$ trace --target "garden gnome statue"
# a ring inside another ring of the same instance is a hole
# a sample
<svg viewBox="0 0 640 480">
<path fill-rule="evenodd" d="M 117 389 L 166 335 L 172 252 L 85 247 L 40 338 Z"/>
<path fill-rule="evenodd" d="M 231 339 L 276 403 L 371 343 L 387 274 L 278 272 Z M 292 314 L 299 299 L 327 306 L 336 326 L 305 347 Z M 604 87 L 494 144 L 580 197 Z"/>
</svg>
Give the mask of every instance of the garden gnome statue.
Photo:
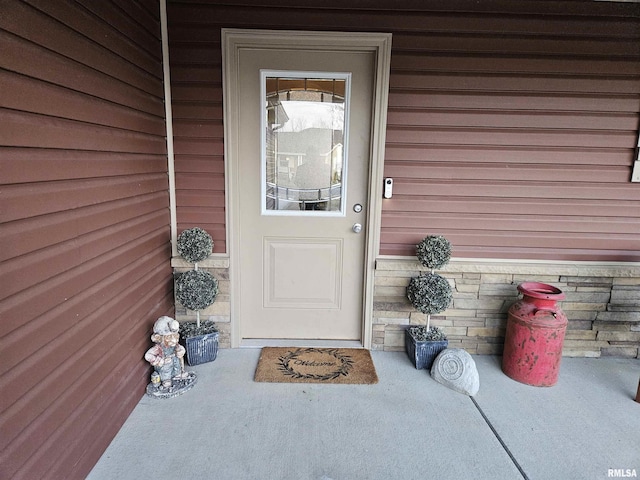
<svg viewBox="0 0 640 480">
<path fill-rule="evenodd" d="M 152 380 L 147 389 L 147 393 L 165 397 L 178 395 L 195 384 L 195 374 L 184 371 L 184 362 L 185 348 L 179 344 L 179 322 L 169 316 L 162 316 L 155 321 L 151 338 L 155 345 L 145 353 L 145 358 L 154 368 Z M 156 384 L 159 378 L 160 385 Z"/>
</svg>

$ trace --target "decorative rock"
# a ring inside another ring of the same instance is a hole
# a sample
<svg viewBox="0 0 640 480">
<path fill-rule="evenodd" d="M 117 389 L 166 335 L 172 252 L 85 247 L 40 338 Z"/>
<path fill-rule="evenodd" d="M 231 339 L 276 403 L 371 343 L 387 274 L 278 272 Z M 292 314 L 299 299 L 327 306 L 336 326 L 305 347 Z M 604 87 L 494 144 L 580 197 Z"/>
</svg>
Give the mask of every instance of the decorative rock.
<svg viewBox="0 0 640 480">
<path fill-rule="evenodd" d="M 431 370 L 431 376 L 440 383 L 458 392 L 466 395 L 473 396 L 479 391 L 479 376 L 475 362 L 469 353 L 462 349 L 445 349 L 436 357 Z"/>
</svg>

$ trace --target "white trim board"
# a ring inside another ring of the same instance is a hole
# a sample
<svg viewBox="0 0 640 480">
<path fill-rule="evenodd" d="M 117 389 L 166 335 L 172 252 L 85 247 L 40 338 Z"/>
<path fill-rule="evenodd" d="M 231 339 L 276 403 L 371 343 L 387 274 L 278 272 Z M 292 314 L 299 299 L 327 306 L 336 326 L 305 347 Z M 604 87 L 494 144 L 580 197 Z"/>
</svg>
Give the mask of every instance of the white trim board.
<svg viewBox="0 0 640 480">
<path fill-rule="evenodd" d="M 177 257 L 177 222 L 176 199 L 175 176 L 174 149 L 173 139 L 172 106 L 169 53 L 167 15 L 167 11 L 166 0 L 160 0 L 161 39 L 162 43 L 164 96 L 167 151 L 169 193 L 170 225 L 172 252 L 172 257 Z"/>
</svg>

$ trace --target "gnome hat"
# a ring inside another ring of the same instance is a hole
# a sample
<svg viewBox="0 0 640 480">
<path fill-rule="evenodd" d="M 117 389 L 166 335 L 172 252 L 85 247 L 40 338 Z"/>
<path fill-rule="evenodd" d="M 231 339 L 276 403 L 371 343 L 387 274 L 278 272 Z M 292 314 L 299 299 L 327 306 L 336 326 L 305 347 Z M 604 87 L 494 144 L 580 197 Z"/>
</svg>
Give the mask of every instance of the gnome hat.
<svg viewBox="0 0 640 480">
<path fill-rule="evenodd" d="M 160 335 L 168 335 L 173 333 L 177 333 L 179 329 L 179 322 L 172 318 L 168 316 L 162 316 L 156 320 L 153 329 L 153 333 Z"/>
</svg>

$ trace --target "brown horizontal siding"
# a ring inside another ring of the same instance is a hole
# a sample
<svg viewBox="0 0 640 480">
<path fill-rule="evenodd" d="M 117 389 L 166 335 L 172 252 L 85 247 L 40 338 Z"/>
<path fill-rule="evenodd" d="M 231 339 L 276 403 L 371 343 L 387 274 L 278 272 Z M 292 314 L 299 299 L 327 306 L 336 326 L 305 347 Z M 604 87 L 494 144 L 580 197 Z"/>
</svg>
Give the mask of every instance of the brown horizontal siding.
<svg viewBox="0 0 640 480">
<path fill-rule="evenodd" d="M 316 30 L 381 31 L 393 33 L 385 171 L 385 176 L 394 177 L 394 197 L 383 202 L 381 254 L 413 255 L 415 243 L 426 234 L 439 233 L 452 238 L 455 256 L 583 260 L 640 260 L 640 190 L 630 180 L 640 109 L 640 5 L 605 2 L 462 1 L 447 2 L 388 2 L 377 0 L 313 2 L 309 0 L 287 0 L 279 3 L 254 0 L 227 2 L 178 0 L 169 2 L 169 23 L 176 137 L 178 223 L 183 226 L 205 223 L 223 234 L 225 225 L 211 220 L 223 210 L 221 70 L 220 33 L 221 27 Z"/>
<path fill-rule="evenodd" d="M 537 164 L 554 164 L 557 160 L 558 152 L 561 152 L 563 159 L 568 162 L 586 165 L 599 165 L 603 163 L 616 167 L 621 166 L 628 167 L 633 160 L 633 152 L 628 149 L 607 149 L 576 147 L 569 151 L 560 147 L 539 147 L 535 148 L 520 146 L 485 146 L 481 151 L 473 146 L 457 145 L 439 145 L 435 146 L 420 144 L 416 145 L 387 145 L 385 155 L 386 160 L 421 161 L 425 158 L 425 151 L 443 161 L 452 162 L 463 161 L 469 164 L 491 162 L 497 159 L 503 158 L 514 164 L 529 164 L 534 154 Z"/>
<path fill-rule="evenodd" d="M 30 149 L 3 147 L 1 161 L 3 183 L 8 185 L 29 182 L 45 182 L 59 180 L 70 180 L 88 179 L 99 177 L 120 177 L 125 166 L 129 175 L 138 175 L 157 174 L 166 168 L 166 155 L 141 153 L 137 154 L 126 152 L 92 152 L 63 150 L 47 148 Z M 56 168 L 48 168 L 55 163 Z"/>
<path fill-rule="evenodd" d="M 148 269 L 143 273 L 139 273 L 133 268 L 125 268 L 108 278 L 78 293 L 78 299 L 71 299 L 71 305 L 67 308 L 57 307 L 39 319 L 29 329 L 34 337 L 35 350 L 31 351 L 21 348 L 21 337 L 17 331 L 7 339 L 7 358 L 13 369 L 6 377 L 7 386 L 11 388 L 5 399 L 10 406 L 7 418 L 17 425 L 25 421 L 25 416 L 36 418 L 44 412 L 48 403 L 70 387 L 64 383 L 54 386 L 40 383 L 52 376 L 59 379 L 62 375 L 75 375 L 80 379 L 89 365 L 76 362 L 79 351 L 87 354 L 91 348 L 106 351 L 109 347 L 96 345 L 96 340 L 104 329 L 111 330 L 108 324 L 98 327 L 90 321 L 97 315 L 101 315 L 103 310 L 112 316 L 115 322 L 129 322 L 126 310 L 133 307 L 127 304 L 127 299 L 136 296 L 143 296 L 157 288 L 153 280 L 166 287 L 166 281 L 162 279 L 162 265 L 147 258 L 142 258 L 133 265 Z M 17 401 L 26 394 L 34 391 L 34 386 L 25 385 L 21 380 L 25 375 L 37 379 L 35 391 L 45 390 L 50 392 L 51 396 L 37 397 L 27 405 Z M 127 281 L 126 274 L 134 277 L 140 286 L 130 292 L 121 286 Z M 106 299 L 93 298 L 106 286 L 114 292 L 113 298 Z M 124 333 L 135 325 L 120 325 Z M 65 362 L 70 365 L 62 372 L 61 367 Z M 24 361 L 33 357 L 38 362 Z M 150 253 L 160 253 L 151 249 Z"/>
<path fill-rule="evenodd" d="M 617 246 L 619 250 L 626 249 L 633 250 L 636 245 L 635 235 L 640 225 L 638 221 L 629 222 L 612 234 L 611 225 L 615 222 L 606 217 L 575 217 L 570 223 L 560 218 L 526 218 L 514 215 L 504 215 L 501 223 L 494 228 L 495 233 L 505 231 L 512 233 L 515 238 L 521 232 L 532 237 L 528 240 L 523 242 L 523 246 L 535 247 L 535 237 L 543 237 L 551 234 L 560 236 L 578 233 L 590 233 L 594 238 L 585 239 L 579 244 L 585 248 L 595 244 L 603 238 L 607 239 L 613 250 Z M 486 231 L 486 224 L 494 219 L 485 215 L 467 215 L 463 216 L 435 215 L 426 222 L 420 215 L 410 214 L 396 215 L 391 215 L 386 220 L 390 228 L 403 228 L 409 221 L 417 228 L 427 228 L 448 229 L 454 231 L 459 226 L 462 218 L 466 230 L 478 230 L 484 235 Z M 562 242 L 560 240 L 557 245 L 561 247 Z M 535 228 L 535 234 L 529 233 Z M 575 240 L 569 237 L 569 243 Z M 596 235 L 602 238 L 597 239 Z M 531 245 L 526 244 L 531 241 Z"/>
<path fill-rule="evenodd" d="M 225 197 L 222 84 L 222 61 L 219 29 L 200 29 L 198 42 L 191 40 L 190 27 L 185 28 L 173 24 L 172 14 L 169 14 L 169 31 L 176 183 L 176 196 L 178 231 L 197 226 L 205 229 L 213 237 L 215 254 L 227 252 L 225 217 Z"/>
<path fill-rule="evenodd" d="M 636 115 L 632 113 L 622 114 L 609 114 L 554 112 L 547 113 L 543 112 L 539 114 L 514 110 L 488 111 L 480 110 L 461 110 L 456 112 L 437 110 L 407 110 L 396 109 L 389 111 L 388 118 L 389 124 L 399 127 L 457 127 L 463 122 L 467 128 L 512 128 L 516 125 L 520 128 L 554 130 L 558 129 L 562 134 L 569 130 L 588 130 L 596 134 L 600 129 L 606 133 L 612 130 L 626 130 L 634 133 L 638 123 Z"/>
<path fill-rule="evenodd" d="M 632 149 L 636 134 L 632 131 L 625 131 L 603 132 L 582 130 L 578 131 L 571 131 L 556 129 L 531 129 L 526 127 L 496 128 L 474 128 L 459 126 L 454 128 L 410 127 L 397 126 L 388 124 L 387 131 L 387 143 L 393 145 L 401 144 L 406 145 L 435 144 L 473 146 L 482 147 L 486 145 L 511 146 L 516 147 L 524 145 L 531 147 L 544 146 L 567 147 L 622 148 L 626 146 Z"/>
<path fill-rule="evenodd" d="M 491 73 L 495 75 L 510 75 L 519 74 L 540 76 L 541 72 L 545 72 L 545 76 L 565 76 L 583 78 L 589 76 L 597 76 L 596 81 L 607 78 L 606 71 L 615 79 L 612 90 L 616 93 L 623 93 L 634 86 L 633 79 L 626 79 L 625 76 L 638 75 L 640 68 L 636 62 L 625 58 L 621 59 L 599 58 L 587 58 L 576 60 L 568 56 L 561 57 L 551 56 L 523 56 L 513 57 L 505 55 L 501 56 L 473 56 L 467 53 L 459 55 L 425 55 L 418 52 L 397 53 L 392 60 L 391 68 L 400 72 L 448 72 L 454 64 L 458 73 Z"/>
<path fill-rule="evenodd" d="M 131 335 L 135 338 L 142 339 L 143 328 L 127 330 L 122 323 L 113 325 L 118 329 L 110 329 L 111 336 L 94 331 L 93 335 L 98 336 L 93 344 L 87 344 L 77 353 L 78 359 L 82 362 L 84 375 L 68 391 L 63 393 L 47 410 L 48 415 L 43 414 L 38 418 L 46 425 L 38 430 L 35 425 L 27 430 L 31 436 L 49 432 L 51 425 L 56 423 L 56 414 L 69 414 L 67 421 L 44 442 L 42 449 L 27 458 L 26 454 L 28 444 L 21 438 L 14 439 L 10 449 L 12 455 L 11 463 L 27 460 L 24 467 L 35 474 L 28 478 L 42 478 L 49 475 L 49 469 L 45 466 L 50 450 L 58 451 L 57 457 L 53 459 L 51 467 L 61 472 L 67 471 L 72 463 L 86 455 L 89 447 L 105 449 L 105 445 L 97 445 L 93 437 L 83 439 L 88 427 L 93 428 L 96 435 L 101 436 L 103 427 L 112 430 L 113 419 L 122 415 L 122 408 L 117 408 L 118 403 L 125 399 L 135 406 L 143 390 L 138 390 L 138 395 L 132 396 L 130 389 L 124 389 L 121 384 L 125 381 L 140 384 L 148 379 L 148 370 L 142 362 L 138 362 L 138 353 L 148 347 L 148 341 L 141 340 L 136 343 L 122 342 L 122 335 Z M 101 348 L 103 342 L 111 345 L 121 343 L 127 350 L 123 357 L 104 359 L 109 353 L 108 349 Z M 157 299 L 164 291 L 158 285 L 144 284 L 153 290 L 146 290 Z M 99 416 L 85 407 L 85 402 L 95 405 L 99 412 Z M 84 478 L 84 475 L 71 476 L 59 475 L 51 478 Z M 75 369 L 69 361 L 62 365 L 71 371 Z M 109 377 L 100 381 L 104 371 L 109 371 Z M 97 459 L 93 458 L 86 467 L 91 468 Z M 74 395 L 84 395 L 81 400 L 75 400 Z M 109 397 L 114 404 L 109 405 L 104 397 Z M 62 449 L 57 446 L 61 441 L 65 444 Z M 133 374 L 145 371 L 145 376 Z M 118 391 L 119 395 L 112 395 L 113 390 Z M 139 297 L 148 302 L 151 298 Z M 69 408 L 77 407 L 74 411 Z M 102 397 L 98 392 L 102 391 Z M 101 421 L 95 417 L 101 417 Z M 125 299 L 130 302 L 131 298 Z"/>
<path fill-rule="evenodd" d="M 68 88 L 74 91 L 78 90 L 77 85 L 82 85 L 80 92 L 105 100 L 158 116 L 162 116 L 164 112 L 164 107 L 161 99 L 145 91 L 121 81 L 107 73 L 101 72 L 89 65 L 71 61 L 67 58 L 42 46 L 24 40 L 17 36 L 0 29 L 0 42 L 3 46 L 3 54 L 0 58 L 0 68 L 24 75 L 28 77 Z M 47 65 L 46 69 L 42 69 L 42 65 Z"/>
<path fill-rule="evenodd" d="M 18 479 L 45 478 L 84 478 L 143 394 L 150 366 L 143 360 L 153 322 L 160 315 L 173 313 L 169 203 L 158 3 L 146 0 L 110 2 L 4 1 L 0 18 L 0 41 L 3 46 L 0 61 L 0 224 L 0 315 L 3 320 L 0 349 L 3 353 L 0 423 L 0 477 Z"/>
<path fill-rule="evenodd" d="M 31 322 L 26 330 L 32 330 L 37 326 L 45 330 L 52 330 L 51 326 L 45 327 L 44 323 L 55 320 L 59 322 L 73 321 L 77 314 L 88 315 L 96 302 L 104 301 L 105 297 L 88 298 L 99 293 L 106 288 L 119 291 L 130 286 L 128 282 L 143 276 L 146 270 L 134 271 L 132 266 L 140 264 L 138 259 L 145 252 L 166 253 L 160 248 L 165 246 L 157 232 L 131 242 L 131 247 L 122 246 L 114 251 L 68 270 L 63 273 L 48 280 L 48 285 L 39 284 L 3 300 L 3 310 L 7 313 L 6 332 L 7 349 L 10 345 L 17 345 L 24 333 L 21 329 L 23 323 L 18 314 L 28 308 L 38 319 Z M 10 361 L 16 363 L 26 355 L 17 351 Z M 63 297 L 70 290 L 77 291 L 77 297 Z M 143 267 L 151 268 L 150 259 L 145 259 L 146 263 Z M 67 299 L 60 303 L 60 297 Z M 18 318 L 14 318 L 9 315 L 15 314 Z M 25 347 L 26 351 L 34 347 Z M 35 337 L 31 340 L 36 341 Z"/>
<path fill-rule="evenodd" d="M 6 31 L 20 38 L 53 51 L 56 55 L 71 58 L 77 63 L 90 67 L 131 86 L 144 91 L 156 97 L 162 97 L 162 85 L 158 85 L 157 79 L 161 72 L 160 57 L 155 58 L 145 55 L 154 66 L 155 72 L 148 72 L 138 66 L 135 62 L 137 58 L 134 54 L 128 59 L 122 56 L 128 53 L 120 51 L 115 54 L 91 38 L 85 36 L 86 32 L 79 32 L 63 24 L 56 19 L 24 3 L 16 2 L 7 15 L 3 15 L 2 27 Z M 105 24 L 101 22 L 104 28 Z"/>
<path fill-rule="evenodd" d="M 506 37 L 484 30 L 490 23 L 482 22 L 482 35 L 467 31 L 461 36 L 404 32 L 394 35 L 385 168 L 385 176 L 394 177 L 394 198 L 383 202 L 382 254 L 413 255 L 415 243 L 428 232 L 446 235 L 454 244 L 454 256 L 470 257 L 632 261 L 640 260 L 640 190 L 629 179 L 637 133 L 640 104 L 640 23 L 636 15 L 623 19 L 592 17 L 586 8 L 581 16 L 557 20 L 550 16 L 501 18 Z M 521 34 L 515 33 L 514 24 L 522 27 Z M 595 36 L 584 36 L 590 28 Z"/>
<path fill-rule="evenodd" d="M 616 6 L 604 11 L 597 6 L 589 16 L 590 6 L 583 5 L 581 15 L 553 13 L 545 17 L 546 6 L 534 8 L 529 12 L 510 12 L 494 2 L 483 2 L 475 12 L 458 12 L 443 6 L 446 2 L 440 2 L 439 12 L 429 4 L 407 11 L 396 7 L 397 2 L 381 0 L 375 2 L 378 8 L 361 8 L 358 2 L 343 2 L 342 9 L 334 9 L 305 6 L 294 1 L 286 3 L 264 2 L 256 6 L 246 2 L 236 2 L 232 5 L 216 5 L 215 1 L 206 2 L 183 0 L 170 2 L 172 20 L 179 23 L 218 26 L 241 26 L 249 28 L 301 28 L 308 29 L 374 31 L 382 30 L 407 33 L 445 33 L 470 38 L 474 35 L 486 36 L 500 34 L 520 38 L 524 35 L 584 36 L 592 38 L 616 36 L 631 40 L 637 36 L 637 23 L 638 7 L 634 5 L 623 7 Z M 472 3 L 465 1 L 459 3 L 468 6 Z M 613 16 L 607 14 L 613 11 Z"/>
<path fill-rule="evenodd" d="M 389 212 L 408 213 L 412 212 L 434 214 L 447 210 L 456 213 L 466 213 L 476 215 L 489 211 L 496 215 L 537 215 L 541 212 L 547 215 L 558 215 L 572 217 L 580 217 L 586 211 L 590 212 L 591 217 L 601 217 L 614 220 L 620 217 L 626 217 L 632 219 L 637 217 L 637 208 L 635 204 L 626 200 L 566 199 L 560 205 L 554 199 L 540 198 L 533 200 L 526 197 L 522 199 L 514 198 L 505 199 L 493 198 L 485 198 L 475 199 L 470 203 L 466 198 L 458 199 L 452 199 L 433 197 L 425 197 L 400 200 L 396 199 L 389 205 Z"/>
<path fill-rule="evenodd" d="M 26 3 L 43 12 L 91 40 L 93 44 L 91 48 L 103 48 L 112 52 L 116 55 L 125 58 L 131 63 L 156 77 L 161 75 L 160 53 L 157 49 L 157 39 L 159 35 L 157 24 L 158 16 L 150 10 L 156 9 L 153 0 L 145 8 L 140 8 L 140 4 L 135 2 L 126 2 L 124 5 L 134 9 L 130 14 L 104 5 L 104 2 L 80 1 L 84 8 L 79 9 L 70 3 L 63 2 L 59 5 L 55 5 L 46 0 L 26 0 Z M 60 36 L 59 42 L 64 38 L 70 38 L 71 44 L 78 39 L 69 36 L 68 32 L 60 28 L 57 32 Z M 111 25 L 119 25 L 119 36 L 112 35 Z M 103 23 L 93 22 L 92 15 L 104 19 Z M 146 17 L 144 22 L 137 21 L 138 16 Z M 99 63 L 100 68 L 107 65 L 103 63 Z M 43 23 L 48 19 L 42 18 Z M 59 53 L 63 53 L 59 50 L 55 49 Z"/>
<path fill-rule="evenodd" d="M 56 212 L 126 197 L 133 197 L 159 190 L 166 186 L 166 174 L 152 174 L 110 177 L 103 179 L 97 178 L 39 183 L 28 185 L 21 184 L 8 186 L 3 190 L 3 198 L 6 209 L 0 219 L 8 221 Z"/>
<path fill-rule="evenodd" d="M 53 117 L 61 117 L 98 125 L 130 129 L 153 135 L 163 135 L 163 129 L 158 126 L 157 117 L 129 107 L 110 102 L 88 95 L 81 95 L 67 88 L 32 79 L 26 76 L 12 74 L 5 71 L 0 71 L 0 98 L 5 108 L 16 108 L 23 111 L 36 112 Z M 44 104 L 37 100 L 41 97 L 46 97 L 48 101 Z"/>
<path fill-rule="evenodd" d="M 79 236 L 72 239 L 29 254 L 27 258 L 17 258 L 6 261 L 4 267 L 7 273 L 15 275 L 22 270 L 28 268 L 38 272 L 41 279 L 46 280 L 80 265 L 84 267 L 91 261 L 113 251 L 123 244 L 130 244 L 139 237 L 143 237 L 148 232 L 160 229 L 166 226 L 168 219 L 165 211 L 160 210 L 144 216 L 131 218 L 124 222 L 110 226 L 108 231 L 103 227 L 99 230 L 83 236 Z M 18 277 L 2 291 L 2 299 L 10 296 L 32 285 L 32 280 L 28 278 L 24 279 Z"/>
<path fill-rule="evenodd" d="M 416 90 L 417 83 L 415 76 L 404 76 L 394 75 L 391 79 L 391 90 L 389 96 L 389 101 L 395 109 L 403 107 L 451 109 L 519 110 L 526 109 L 530 111 L 542 110 L 559 112 L 564 111 L 592 111 L 602 113 L 612 112 L 617 113 L 635 113 L 640 107 L 640 99 L 635 95 L 611 95 L 562 92 L 545 93 L 541 91 L 519 93 L 517 87 L 513 86 L 509 90 L 505 82 L 504 91 L 496 92 L 470 89 L 453 91 L 439 91 L 433 86 L 434 91 L 430 91 L 428 87 L 423 85 L 424 90 Z M 478 76 L 471 79 L 466 79 L 461 82 L 473 87 Z M 452 84 L 446 80 L 439 82 L 441 87 Z M 530 82 L 522 81 L 528 85 Z"/>
<path fill-rule="evenodd" d="M 638 81 L 626 79 L 588 78 L 584 75 L 569 76 L 558 74 L 551 76 L 536 75 L 532 73 L 517 74 L 507 73 L 493 75 L 484 70 L 466 71 L 458 75 L 432 73 L 432 78 L 422 79 L 423 74 L 401 69 L 394 75 L 391 85 L 395 88 L 404 88 L 415 89 L 421 92 L 444 88 L 448 91 L 453 91 L 457 95 L 465 94 L 472 97 L 473 94 L 482 93 L 491 100 L 496 96 L 503 94 L 523 97 L 523 93 L 528 91 L 524 98 L 534 96 L 535 102 L 525 102 L 525 108 L 533 110 L 540 107 L 539 102 L 549 102 L 547 96 L 561 100 L 559 106 L 554 103 L 554 107 L 567 109 L 571 108 L 571 98 L 595 96 L 599 86 L 607 85 L 612 97 L 626 100 L 633 105 L 638 100 L 628 97 L 638 87 Z M 585 104 L 581 101 L 576 108 L 585 109 Z M 429 92 L 430 95 L 442 95 L 444 92 Z M 542 94 L 542 99 L 535 98 L 535 93 Z M 457 63 L 455 59 L 449 57 L 449 61 Z M 506 107 L 515 108 L 509 102 Z M 622 107 L 623 112 L 631 107 Z M 510 102 L 517 99 L 509 98 Z M 611 68 L 607 65 L 602 68 Z"/>
<path fill-rule="evenodd" d="M 146 195 L 139 195 L 132 198 L 124 198 L 111 202 L 103 202 L 73 211 L 66 210 L 46 215 L 46 219 L 39 216 L 6 224 L 0 236 L 6 247 L 0 254 L 0 261 L 15 258 L 44 248 L 53 244 L 59 244 L 95 232 L 99 235 L 106 220 L 113 226 L 131 219 L 131 210 L 135 209 L 140 218 L 156 213 L 166 207 L 166 198 L 164 192 L 154 192 Z"/>
<path fill-rule="evenodd" d="M 546 56 L 555 55 L 561 56 L 569 54 L 579 56 L 595 49 L 602 56 L 617 56 L 626 57 L 630 51 L 640 53 L 640 48 L 633 38 L 608 39 L 604 38 L 572 38 L 569 31 L 567 36 L 557 38 L 529 37 L 524 36 L 509 38 L 507 45 L 504 39 L 491 34 L 484 36 L 473 33 L 465 35 L 456 35 L 449 33 L 418 33 L 411 35 L 400 36 L 393 41 L 395 50 L 399 52 L 419 52 L 428 50 L 442 54 L 463 52 L 477 54 L 491 55 L 495 54 L 502 55 L 505 51 L 522 55 L 542 55 Z M 578 20 L 574 16 L 573 21 Z"/>
<path fill-rule="evenodd" d="M 22 147 L 34 147 L 85 150 L 92 148 L 103 151 L 122 151 L 122 147 L 129 153 L 150 153 L 161 154 L 165 145 L 162 137 L 141 132 L 93 124 L 62 118 L 32 113 L 21 112 L 5 109 L 0 109 L 0 114 L 3 119 L 3 128 L 0 134 L 0 141 L 4 145 Z"/>
<path fill-rule="evenodd" d="M 583 166 L 580 170 L 567 166 L 561 166 L 549 164 L 537 165 L 518 163 L 489 163 L 473 162 L 473 169 L 462 170 L 446 162 L 433 162 L 428 169 L 430 178 L 435 180 L 474 181 L 493 180 L 497 182 L 514 182 L 524 180 L 531 182 L 572 182 L 591 181 L 597 176 L 599 183 L 622 183 L 628 180 L 629 170 L 627 166 L 609 167 L 599 165 Z M 418 177 L 424 174 L 425 167 L 421 165 L 417 166 L 413 163 L 398 162 L 388 169 L 389 176 L 396 177 Z M 637 196 L 632 188 L 624 189 L 633 198 Z M 549 184 L 550 188 L 555 188 L 553 184 Z"/>
<path fill-rule="evenodd" d="M 369 11 L 398 12 L 423 12 L 427 10 L 434 13 L 443 12 L 463 14 L 492 11 L 507 14 L 557 14 L 577 16 L 585 15 L 585 10 L 580 0 L 559 0 L 551 2 L 542 2 L 538 0 L 522 0 L 515 2 L 508 0 L 494 0 L 490 3 L 474 2 L 459 0 L 431 2 L 425 6 L 424 0 L 405 0 L 391 3 L 387 1 L 375 0 L 359 0 L 355 2 L 346 3 L 342 0 L 326 0 L 319 4 L 314 0 L 281 0 L 277 2 L 277 6 L 284 9 L 301 8 L 311 8 L 335 11 L 361 9 Z M 589 9 L 594 14 L 605 14 L 611 16 L 624 16 L 629 15 L 629 8 L 615 5 L 611 7 L 597 4 Z M 276 7 L 269 0 L 234 0 L 224 3 L 253 8 L 267 6 Z M 207 3 L 200 0 L 171 0 L 175 3 Z"/>
<path fill-rule="evenodd" d="M 553 198 L 556 203 L 561 199 L 610 199 L 624 201 L 629 200 L 633 206 L 638 198 L 637 188 L 632 184 L 625 188 L 614 184 L 598 184 L 594 182 L 589 187 L 558 182 L 554 184 L 547 182 L 517 182 L 479 181 L 433 181 L 427 182 L 414 179 L 399 179 L 398 183 L 394 183 L 394 198 L 396 193 L 398 201 L 405 196 L 410 197 L 422 197 L 434 195 L 455 200 L 459 198 L 450 198 L 450 191 L 457 190 L 464 191 L 465 195 L 458 196 L 474 201 L 478 198 L 495 198 L 496 190 L 500 190 L 502 200 L 517 198 L 526 199 Z M 394 202 L 388 202 L 390 206 Z M 586 210 L 584 214 L 590 214 Z"/>
</svg>

